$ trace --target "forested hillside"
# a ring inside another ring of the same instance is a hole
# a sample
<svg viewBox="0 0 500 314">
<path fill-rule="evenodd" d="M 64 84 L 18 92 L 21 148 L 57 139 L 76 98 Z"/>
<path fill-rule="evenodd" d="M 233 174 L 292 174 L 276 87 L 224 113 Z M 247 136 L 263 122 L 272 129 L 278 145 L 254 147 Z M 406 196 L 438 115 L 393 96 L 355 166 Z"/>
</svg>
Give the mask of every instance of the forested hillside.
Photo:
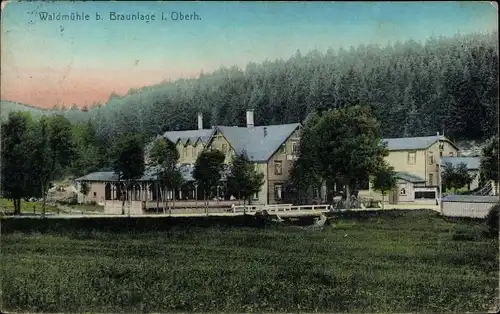
<svg viewBox="0 0 500 314">
<path fill-rule="evenodd" d="M 301 121 L 312 111 L 360 103 L 371 105 L 383 125 L 383 136 L 390 137 L 430 135 L 439 131 L 456 140 L 481 140 L 498 132 L 498 33 L 458 35 L 452 38 L 433 38 L 422 44 L 411 40 L 384 47 L 362 45 L 348 50 L 312 51 L 303 55 L 299 50 L 287 60 L 266 61 L 260 64 L 249 63 L 244 70 L 236 67 L 220 69 L 211 74 L 203 74 L 197 79 L 168 82 L 131 91 L 124 97 L 112 95 L 106 105 L 92 107 L 87 114 L 76 110 L 69 110 L 64 114 L 72 121 L 83 121 L 90 115 L 99 135 L 109 140 L 118 134 L 137 132 L 150 136 L 169 130 L 196 128 L 196 111 L 203 111 L 206 127 L 213 125 L 244 125 L 246 108 L 255 108 L 255 124 L 287 123 Z"/>
<path fill-rule="evenodd" d="M 30 105 L 14 102 L 2 100 L 0 103 L 0 120 L 5 121 L 8 117 L 10 112 L 19 111 L 30 112 L 31 116 L 35 119 L 39 119 L 43 114 L 47 115 L 51 111 L 44 109 L 40 108 Z"/>
</svg>

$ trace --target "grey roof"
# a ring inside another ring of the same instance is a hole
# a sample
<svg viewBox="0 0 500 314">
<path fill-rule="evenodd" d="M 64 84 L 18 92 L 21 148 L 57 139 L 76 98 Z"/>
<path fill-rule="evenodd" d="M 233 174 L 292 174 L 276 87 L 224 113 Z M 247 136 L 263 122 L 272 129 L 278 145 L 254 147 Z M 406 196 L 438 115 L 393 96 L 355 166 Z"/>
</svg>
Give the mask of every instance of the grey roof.
<svg viewBox="0 0 500 314">
<path fill-rule="evenodd" d="M 465 157 L 461 156 L 457 157 L 446 156 L 441 158 L 442 162 L 442 166 L 443 165 L 447 163 L 451 163 L 454 167 L 462 163 L 466 164 L 468 170 L 478 170 L 480 167 L 481 158 L 479 157 Z"/>
<path fill-rule="evenodd" d="M 425 179 L 423 179 L 415 175 L 405 172 L 396 172 L 396 177 L 403 180 L 408 182 L 415 183 L 425 182 Z"/>
<path fill-rule="evenodd" d="M 114 182 L 118 181 L 117 175 L 112 171 L 101 171 L 97 172 L 93 172 L 79 178 L 75 179 L 75 181 L 109 181 Z M 184 181 L 194 181 L 192 174 L 194 169 L 194 165 L 190 164 L 180 164 L 177 165 L 181 172 L 183 176 Z M 144 174 L 138 181 L 155 181 L 157 178 L 157 168 L 152 166 L 147 166 Z M 225 180 L 229 171 L 229 167 L 226 166 L 222 174 L 221 180 Z"/>
<path fill-rule="evenodd" d="M 272 155 L 300 125 L 299 123 L 292 123 L 294 124 L 272 125 L 265 126 L 243 127 L 221 126 L 216 127 L 224 136 L 235 151 L 238 154 L 245 150 L 251 161 L 267 161 Z M 264 129 L 266 129 L 267 134 L 264 137 Z"/>
<path fill-rule="evenodd" d="M 419 137 L 395 138 L 383 139 L 381 140 L 387 144 L 387 149 L 391 151 L 398 150 L 409 150 L 413 149 L 416 150 L 421 149 L 425 149 L 429 147 L 433 144 L 440 139 L 440 136 L 434 135 L 435 136 Z"/>
<path fill-rule="evenodd" d="M 175 143 L 179 140 L 184 144 L 186 144 L 188 140 L 194 142 L 199 139 L 204 143 L 208 142 L 212 135 L 215 129 L 201 129 L 199 130 L 195 130 L 173 131 L 164 132 L 163 136 L 171 141 Z"/>
<path fill-rule="evenodd" d="M 75 181 L 118 181 L 117 175 L 112 171 L 100 171 L 96 172 L 93 172 L 79 178 L 75 179 Z M 138 181 L 152 181 L 156 180 L 156 175 L 157 171 L 156 167 L 147 166 L 145 170 L 144 174 Z M 189 181 L 193 180 L 192 175 L 192 165 L 178 165 L 183 176 L 184 180 Z"/>
<path fill-rule="evenodd" d="M 459 202 L 478 203 L 498 203 L 500 200 L 498 196 L 490 196 L 470 195 L 449 195 L 443 198 L 443 202 Z"/>
</svg>

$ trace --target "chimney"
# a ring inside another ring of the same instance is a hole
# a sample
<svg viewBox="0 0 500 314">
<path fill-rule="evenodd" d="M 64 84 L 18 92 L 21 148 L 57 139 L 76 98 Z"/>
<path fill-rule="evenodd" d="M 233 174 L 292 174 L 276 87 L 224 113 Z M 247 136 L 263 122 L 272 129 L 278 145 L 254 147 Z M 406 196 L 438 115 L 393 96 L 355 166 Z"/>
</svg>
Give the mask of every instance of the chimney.
<svg viewBox="0 0 500 314">
<path fill-rule="evenodd" d="M 247 127 L 253 127 L 254 125 L 254 120 L 253 109 L 248 109 L 246 113 Z"/>
<path fill-rule="evenodd" d="M 198 128 L 199 130 L 203 129 L 203 115 L 200 111 L 200 113 L 198 113 Z"/>
<path fill-rule="evenodd" d="M 264 127 L 263 129 L 264 133 L 264 137 L 268 136 L 267 135 L 267 127 Z"/>
</svg>

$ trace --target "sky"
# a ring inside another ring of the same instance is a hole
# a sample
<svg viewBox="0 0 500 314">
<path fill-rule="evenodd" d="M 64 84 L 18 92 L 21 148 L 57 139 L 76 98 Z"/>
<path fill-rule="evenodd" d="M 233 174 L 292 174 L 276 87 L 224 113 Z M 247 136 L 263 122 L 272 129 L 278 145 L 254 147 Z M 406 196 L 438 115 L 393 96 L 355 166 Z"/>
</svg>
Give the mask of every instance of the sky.
<svg viewBox="0 0 500 314">
<path fill-rule="evenodd" d="M 55 105 L 90 105 L 95 102 L 105 102 L 113 91 L 122 95 L 130 89 L 181 78 L 195 77 L 202 71 L 206 73 L 224 66 L 238 65 L 243 68 L 249 61 L 258 62 L 279 58 L 288 59 L 298 48 L 303 54 L 315 48 L 324 51 L 363 44 L 382 44 L 409 39 L 422 41 L 431 36 L 452 36 L 457 33 L 488 32 L 498 29 L 497 7 L 488 2 L 246 2 L 157 2 L 2 2 L 1 31 L 1 99 L 49 108 Z M 88 20 L 41 20 L 46 13 L 88 15 Z M 112 14 L 153 16 L 156 20 L 110 20 Z M 180 20 L 180 15 L 195 17 L 191 20 Z"/>
</svg>

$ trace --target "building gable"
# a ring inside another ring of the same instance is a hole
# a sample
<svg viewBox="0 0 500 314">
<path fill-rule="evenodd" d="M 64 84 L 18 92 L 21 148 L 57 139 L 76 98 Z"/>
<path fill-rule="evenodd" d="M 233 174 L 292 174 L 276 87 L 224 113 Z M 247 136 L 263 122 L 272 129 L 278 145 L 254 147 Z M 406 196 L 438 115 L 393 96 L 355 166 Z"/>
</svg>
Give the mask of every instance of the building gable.
<svg viewBox="0 0 500 314">
<path fill-rule="evenodd" d="M 236 153 L 239 153 L 245 151 L 251 161 L 258 162 L 266 162 L 301 124 L 295 123 L 292 124 L 260 126 L 248 127 L 236 127 L 218 126 L 217 129 L 222 133 Z"/>
<path fill-rule="evenodd" d="M 222 151 L 226 156 L 225 161 L 223 161 L 227 164 L 231 162 L 232 158 L 236 153 L 236 152 L 232 145 L 231 144 L 220 130 L 216 126 L 215 130 L 206 147 L 208 147 L 211 149 Z"/>
</svg>

